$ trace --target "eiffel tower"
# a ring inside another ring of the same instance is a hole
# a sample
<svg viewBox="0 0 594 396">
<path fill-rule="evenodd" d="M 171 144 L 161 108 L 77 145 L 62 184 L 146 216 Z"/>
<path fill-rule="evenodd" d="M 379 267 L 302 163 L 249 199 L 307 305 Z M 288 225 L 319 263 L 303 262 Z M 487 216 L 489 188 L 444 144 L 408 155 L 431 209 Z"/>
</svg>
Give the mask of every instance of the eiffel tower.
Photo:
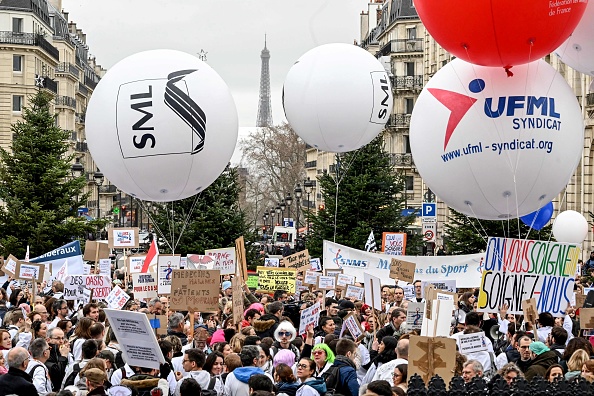
<svg viewBox="0 0 594 396">
<path fill-rule="evenodd" d="M 272 126 L 273 124 L 271 105 L 270 86 L 270 76 L 269 67 L 270 53 L 266 46 L 266 34 L 265 36 L 265 44 L 264 48 L 261 52 L 261 58 L 262 62 L 261 71 L 260 88 L 259 97 L 258 112 L 256 124 L 257 127 L 263 127 Z"/>
</svg>

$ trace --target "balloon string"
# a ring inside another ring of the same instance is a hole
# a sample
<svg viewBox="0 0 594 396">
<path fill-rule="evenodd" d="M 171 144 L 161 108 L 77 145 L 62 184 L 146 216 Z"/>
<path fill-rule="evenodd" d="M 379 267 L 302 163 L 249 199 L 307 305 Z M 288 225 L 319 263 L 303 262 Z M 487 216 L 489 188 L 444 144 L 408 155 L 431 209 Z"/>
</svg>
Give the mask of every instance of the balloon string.
<svg viewBox="0 0 594 396">
<path fill-rule="evenodd" d="M 160 235 L 165 241 L 165 242 L 170 249 L 173 250 L 173 249 L 171 245 L 159 227 L 156 221 L 155 220 L 154 216 L 152 216 L 151 212 L 147 206 L 142 202 L 144 201 L 139 201 L 143 209 L 148 215 L 149 219 L 152 223 L 153 228 L 154 227 L 157 232 L 158 236 Z"/>
<path fill-rule="evenodd" d="M 188 212 L 184 221 L 184 224 L 179 234 L 177 242 L 174 245 L 174 249 L 178 247 L 177 246 L 181 240 L 182 236 L 184 233 L 190 221 L 191 216 L 197 205 L 198 200 L 202 194 L 202 190 L 200 193 L 196 195 L 193 203 L 191 207 L 189 212 Z"/>
<path fill-rule="evenodd" d="M 465 215 L 468 220 L 479 236 L 482 237 L 486 244 L 487 242 L 488 244 L 488 234 L 484 228 L 478 217 L 477 217 L 470 204 L 467 204 L 474 217 L 478 222 L 483 232 L 486 236 L 486 237 L 481 235 L 481 233 L 477 228 L 472 220 L 466 215 Z M 494 252 L 496 258 L 499 262 L 503 263 L 503 259 L 498 250 L 496 248 Z M 502 225 L 504 233 L 505 234 L 505 227 L 503 222 L 502 221 Z"/>
</svg>

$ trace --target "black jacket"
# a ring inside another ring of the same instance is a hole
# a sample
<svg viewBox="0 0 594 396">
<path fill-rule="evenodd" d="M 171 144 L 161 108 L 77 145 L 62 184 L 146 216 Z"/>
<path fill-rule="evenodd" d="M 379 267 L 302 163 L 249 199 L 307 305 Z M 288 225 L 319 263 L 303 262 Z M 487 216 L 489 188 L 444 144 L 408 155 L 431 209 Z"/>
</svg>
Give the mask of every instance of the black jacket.
<svg viewBox="0 0 594 396">
<path fill-rule="evenodd" d="M 396 337 L 397 341 L 404 332 L 403 326 L 401 326 L 401 328 L 397 330 L 395 329 L 393 324 L 391 323 L 377 331 L 376 335 L 376 339 L 380 342 L 381 342 L 382 338 L 386 336 L 391 336 Z"/>
<path fill-rule="evenodd" d="M 253 326 L 257 336 L 261 338 L 270 337 L 274 339 L 274 333 L 279 324 L 279 320 L 277 316 L 270 314 L 265 314 L 258 319 L 254 321 Z"/>
<path fill-rule="evenodd" d="M 32 382 L 31 376 L 24 371 L 14 368 L 9 368 L 7 374 L 1 375 L 0 378 L 0 396 L 3 396 L 15 394 L 21 396 L 38 396 L 38 392 Z"/>
<path fill-rule="evenodd" d="M 45 364 L 48 369 L 48 371 L 52 385 L 53 391 L 59 392 L 64 378 L 66 369 L 68 365 L 68 358 L 60 355 L 59 350 L 59 345 L 50 345 L 51 348 L 49 357 Z"/>
<path fill-rule="evenodd" d="M 188 343 L 188 340 L 186 334 L 179 332 L 168 330 L 167 333 L 168 336 L 176 336 L 180 338 L 183 347 L 184 346 Z"/>
</svg>

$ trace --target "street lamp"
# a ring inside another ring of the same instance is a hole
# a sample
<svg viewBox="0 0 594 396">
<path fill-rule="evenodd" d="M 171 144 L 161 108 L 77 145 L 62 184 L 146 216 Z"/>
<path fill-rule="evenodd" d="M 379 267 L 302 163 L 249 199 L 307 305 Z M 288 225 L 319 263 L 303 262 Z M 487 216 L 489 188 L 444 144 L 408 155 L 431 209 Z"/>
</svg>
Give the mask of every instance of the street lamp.
<svg viewBox="0 0 594 396">
<path fill-rule="evenodd" d="M 96 172 L 94 173 L 94 177 L 95 183 L 97 187 L 97 219 L 100 219 L 100 186 L 103 184 L 104 180 L 104 176 L 102 172 L 97 168 Z M 98 230 L 98 234 L 97 239 L 100 239 L 100 230 Z"/>
<path fill-rule="evenodd" d="M 77 178 L 81 176 L 82 175 L 84 171 L 84 167 L 83 166 L 80 162 L 80 158 L 77 157 L 75 162 L 71 167 L 71 173 L 73 177 L 73 178 Z"/>
<path fill-rule="evenodd" d="M 281 220 L 285 221 L 284 220 L 284 212 L 286 208 L 286 205 L 284 201 L 281 201 L 279 204 L 279 205 L 281 209 Z M 284 224 L 285 223 L 281 222 L 281 225 L 284 226 Z"/>
<path fill-rule="evenodd" d="M 301 204 L 302 190 L 300 184 L 298 183 L 295 188 L 294 190 L 294 194 L 296 199 L 296 212 L 297 210 L 296 217 L 296 224 L 297 234 L 299 231 L 299 226 L 300 208 Z"/>
<path fill-rule="evenodd" d="M 307 195 L 307 218 L 306 233 L 309 234 L 310 214 L 310 207 L 311 209 L 310 200 L 310 195 L 313 191 L 314 185 L 313 181 L 311 181 L 308 177 L 308 179 L 304 181 L 304 185 L 305 191 Z"/>
<path fill-rule="evenodd" d="M 277 206 L 275 209 L 275 210 L 277 217 L 277 224 L 281 225 L 280 224 L 280 216 L 281 210 L 280 206 Z"/>
<path fill-rule="evenodd" d="M 274 226 L 275 210 L 276 209 L 272 208 L 271 209 L 269 212 L 269 216 L 271 221 L 270 225 L 273 230 Z"/>
<path fill-rule="evenodd" d="M 285 198 L 285 201 L 288 211 L 287 217 L 290 219 L 291 217 L 290 208 L 293 201 L 290 191 Z"/>
<path fill-rule="evenodd" d="M 267 226 L 268 213 L 265 212 L 262 217 L 263 221 L 264 229 L 263 238 L 265 234 L 266 234 Z M 264 237 L 263 239 L 265 239 Z"/>
</svg>

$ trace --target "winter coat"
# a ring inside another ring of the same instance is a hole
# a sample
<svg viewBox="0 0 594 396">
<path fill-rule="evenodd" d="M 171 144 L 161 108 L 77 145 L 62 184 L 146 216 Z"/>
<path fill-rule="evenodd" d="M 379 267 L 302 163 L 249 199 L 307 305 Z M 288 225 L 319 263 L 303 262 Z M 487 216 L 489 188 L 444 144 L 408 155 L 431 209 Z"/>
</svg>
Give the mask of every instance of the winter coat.
<svg viewBox="0 0 594 396">
<path fill-rule="evenodd" d="M 181 385 L 184 381 L 184 380 L 188 378 L 192 378 L 196 380 L 202 389 L 206 390 L 210 382 L 211 377 L 209 372 L 202 370 L 192 371 L 188 373 L 185 377 L 178 381 L 174 394 L 176 396 L 180 396 L 180 391 Z"/>
<path fill-rule="evenodd" d="M 535 357 L 531 364 L 525 372 L 525 377 L 527 381 L 531 381 L 535 376 L 539 375 L 544 377 L 548 368 L 552 365 L 558 363 L 558 358 L 555 352 L 549 350 Z"/>
<path fill-rule="evenodd" d="M 291 383 L 285 382 L 280 382 L 276 384 L 276 387 L 278 391 L 276 393 L 277 395 L 284 394 L 288 396 L 296 396 L 297 391 L 301 385 L 301 384 L 296 381 Z"/>
<path fill-rule="evenodd" d="M 333 366 L 339 367 L 339 385 L 341 389 L 340 393 L 346 396 L 359 396 L 359 383 L 357 377 L 355 364 L 349 359 L 345 356 L 340 355 L 336 357 Z"/>
<path fill-rule="evenodd" d="M 320 378 L 312 378 L 307 379 L 299 388 L 296 393 L 296 396 L 320 396 L 325 394 L 327 389 L 326 388 L 326 384 L 324 380 Z"/>
<path fill-rule="evenodd" d="M 100 386 L 88 392 L 87 395 L 88 396 L 107 396 L 106 392 L 104 387 Z"/>
<path fill-rule="evenodd" d="M 395 329 L 393 324 L 391 323 L 377 331 L 376 336 L 378 343 L 381 342 L 382 338 L 385 336 L 392 336 L 396 338 L 398 340 L 402 334 L 403 334 L 405 329 L 404 329 L 402 325 L 401 328 L 397 330 Z"/>
<path fill-rule="evenodd" d="M 168 330 L 167 333 L 168 336 L 176 336 L 180 338 L 183 347 L 184 346 L 188 343 L 188 340 L 186 334 L 179 332 Z"/>
<path fill-rule="evenodd" d="M 265 314 L 258 319 L 254 321 L 253 326 L 257 336 L 261 338 L 270 337 L 274 339 L 274 333 L 279 324 L 279 320 L 277 316 L 269 314 Z"/>
<path fill-rule="evenodd" d="M 169 395 L 169 385 L 167 380 L 145 374 L 138 374 L 129 378 L 121 380 L 120 385 L 127 386 L 136 390 L 137 392 L 142 391 L 150 390 L 157 387 L 161 390 L 163 395 Z"/>
<path fill-rule="evenodd" d="M 226 379 L 225 384 L 225 396 L 249 396 L 249 387 L 248 383 L 249 379 L 252 375 L 259 374 L 264 374 L 264 371 L 258 367 L 251 366 L 245 367 L 236 368 L 233 372 L 229 373 Z"/>
<path fill-rule="evenodd" d="M 8 372 L 0 377 L 0 396 L 10 395 L 15 394 L 21 396 L 38 396 L 38 392 L 32 382 L 31 376 L 24 371 L 16 368 L 9 368 Z"/>
<path fill-rule="evenodd" d="M 59 345 L 50 345 L 51 349 L 49 358 L 45 363 L 49 373 L 52 385 L 54 391 L 59 391 L 64 378 L 65 372 L 68 365 L 68 357 L 63 357 L 59 352 Z"/>
</svg>

